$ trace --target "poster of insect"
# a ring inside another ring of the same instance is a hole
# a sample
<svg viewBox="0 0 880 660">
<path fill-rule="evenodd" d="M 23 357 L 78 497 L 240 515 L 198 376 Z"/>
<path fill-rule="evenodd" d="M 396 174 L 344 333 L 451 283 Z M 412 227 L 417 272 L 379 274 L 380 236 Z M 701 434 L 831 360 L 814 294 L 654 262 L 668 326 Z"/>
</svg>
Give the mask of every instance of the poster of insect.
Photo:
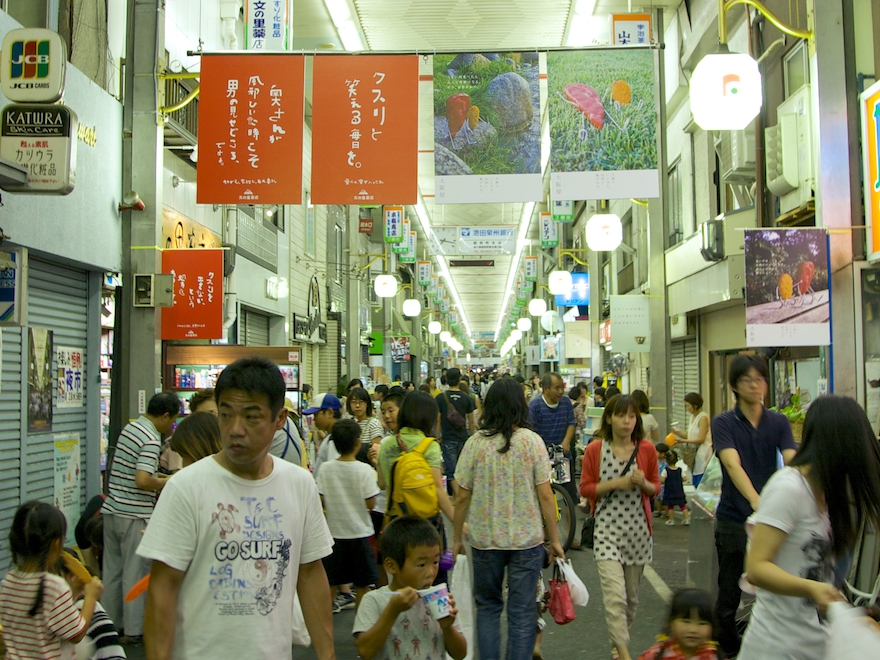
<svg viewBox="0 0 880 660">
<path fill-rule="evenodd" d="M 436 203 L 490 203 L 539 201 L 543 200 L 541 166 L 541 108 L 540 77 L 542 56 L 535 52 L 503 52 L 438 55 L 433 56 L 433 121 Z"/>
<path fill-rule="evenodd" d="M 658 197 L 659 183 L 656 133 L 656 97 L 653 50 L 637 48 L 619 48 L 607 50 L 551 52 L 547 54 L 548 95 L 551 147 L 551 194 L 554 199 L 609 199 Z"/>
<path fill-rule="evenodd" d="M 748 347 L 820 346 L 830 344 L 830 305 L 828 239 L 824 229 L 804 228 L 797 229 L 745 230 L 746 316 Z"/>
</svg>

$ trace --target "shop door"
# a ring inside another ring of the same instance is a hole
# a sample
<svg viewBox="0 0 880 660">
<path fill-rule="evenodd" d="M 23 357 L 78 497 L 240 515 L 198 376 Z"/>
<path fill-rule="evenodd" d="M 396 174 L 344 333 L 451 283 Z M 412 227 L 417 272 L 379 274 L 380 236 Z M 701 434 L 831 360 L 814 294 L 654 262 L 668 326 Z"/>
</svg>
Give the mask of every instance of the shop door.
<svg viewBox="0 0 880 660">
<path fill-rule="evenodd" d="M 263 314 L 242 308 L 241 312 L 242 330 L 241 336 L 244 340 L 244 345 L 253 346 L 269 346 L 269 317 Z"/>
<path fill-rule="evenodd" d="M 680 341 L 672 341 L 671 346 L 671 367 L 670 371 L 671 403 L 672 407 L 669 416 L 670 422 L 679 422 L 680 429 L 686 433 L 689 420 L 684 407 L 684 396 L 690 392 L 700 392 L 699 375 L 699 361 L 696 338 Z"/>
</svg>

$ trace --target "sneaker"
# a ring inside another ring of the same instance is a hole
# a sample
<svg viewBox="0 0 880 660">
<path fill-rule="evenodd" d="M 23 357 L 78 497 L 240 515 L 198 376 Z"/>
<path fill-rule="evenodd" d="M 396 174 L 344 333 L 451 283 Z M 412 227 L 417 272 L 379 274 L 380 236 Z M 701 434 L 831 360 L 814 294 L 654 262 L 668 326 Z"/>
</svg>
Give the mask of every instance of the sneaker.
<svg viewBox="0 0 880 660">
<path fill-rule="evenodd" d="M 673 526 L 675 525 L 675 521 L 673 520 L 667 520 L 665 524 L 668 526 Z"/>
<path fill-rule="evenodd" d="M 690 519 L 688 519 L 683 522 L 683 525 L 688 526 L 690 525 Z"/>
<path fill-rule="evenodd" d="M 356 604 L 356 599 L 354 595 L 340 592 L 334 601 L 333 608 L 334 613 L 344 610 L 354 609 Z"/>
</svg>

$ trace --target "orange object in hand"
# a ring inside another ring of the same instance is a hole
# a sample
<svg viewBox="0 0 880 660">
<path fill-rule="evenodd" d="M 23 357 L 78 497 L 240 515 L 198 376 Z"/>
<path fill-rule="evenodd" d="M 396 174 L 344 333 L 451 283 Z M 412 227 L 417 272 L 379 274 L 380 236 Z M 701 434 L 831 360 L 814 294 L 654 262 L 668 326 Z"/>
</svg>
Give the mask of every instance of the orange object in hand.
<svg viewBox="0 0 880 660">
<path fill-rule="evenodd" d="M 130 602 L 135 600 L 148 590 L 150 579 L 150 575 L 148 574 L 134 585 L 124 597 L 124 602 Z"/>
<path fill-rule="evenodd" d="M 83 584 L 87 584 L 92 581 L 92 576 L 83 564 L 75 557 L 67 552 L 61 552 L 61 558 L 69 572 L 83 582 Z"/>
<path fill-rule="evenodd" d="M 665 443 L 669 446 L 673 446 L 677 441 L 675 434 L 671 431 L 665 438 Z"/>
</svg>

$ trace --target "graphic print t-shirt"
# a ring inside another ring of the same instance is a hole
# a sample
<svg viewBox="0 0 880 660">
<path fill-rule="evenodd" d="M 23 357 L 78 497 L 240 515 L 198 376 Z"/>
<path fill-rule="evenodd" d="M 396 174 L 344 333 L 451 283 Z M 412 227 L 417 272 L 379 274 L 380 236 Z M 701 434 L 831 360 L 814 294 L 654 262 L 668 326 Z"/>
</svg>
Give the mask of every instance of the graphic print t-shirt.
<svg viewBox="0 0 880 660">
<path fill-rule="evenodd" d="M 773 561 L 776 566 L 797 577 L 828 583 L 832 583 L 834 559 L 832 555 L 830 523 L 827 513 L 819 513 L 812 491 L 801 473 L 793 468 L 787 467 L 774 474 L 763 488 L 755 522 L 779 529 L 787 534 Z M 758 588 L 757 598 L 739 656 L 741 660 L 772 660 L 791 657 L 792 640 L 798 640 L 796 657 L 800 660 L 825 660 L 826 632 L 814 602 L 809 599 L 780 595 Z"/>
<path fill-rule="evenodd" d="M 181 471 L 166 485 L 138 550 L 138 555 L 186 572 L 179 594 L 173 656 L 176 660 L 201 660 L 208 658 L 280 657 L 291 654 L 293 601 L 299 566 L 330 555 L 333 542 L 323 515 L 317 489 L 309 472 L 275 457 L 272 474 L 258 481 L 240 479 L 222 467 L 210 456 Z"/>
<path fill-rule="evenodd" d="M 423 660 L 445 660 L 446 656 L 443 634 L 438 622 L 433 619 L 422 598 L 419 598 L 411 608 L 398 616 L 386 640 L 383 650 L 376 656 L 376 660 L 403 660 L 408 657 Z M 365 595 L 356 613 L 353 631 L 354 635 L 367 631 L 377 622 L 388 603 L 395 594 L 387 585 Z"/>
</svg>

